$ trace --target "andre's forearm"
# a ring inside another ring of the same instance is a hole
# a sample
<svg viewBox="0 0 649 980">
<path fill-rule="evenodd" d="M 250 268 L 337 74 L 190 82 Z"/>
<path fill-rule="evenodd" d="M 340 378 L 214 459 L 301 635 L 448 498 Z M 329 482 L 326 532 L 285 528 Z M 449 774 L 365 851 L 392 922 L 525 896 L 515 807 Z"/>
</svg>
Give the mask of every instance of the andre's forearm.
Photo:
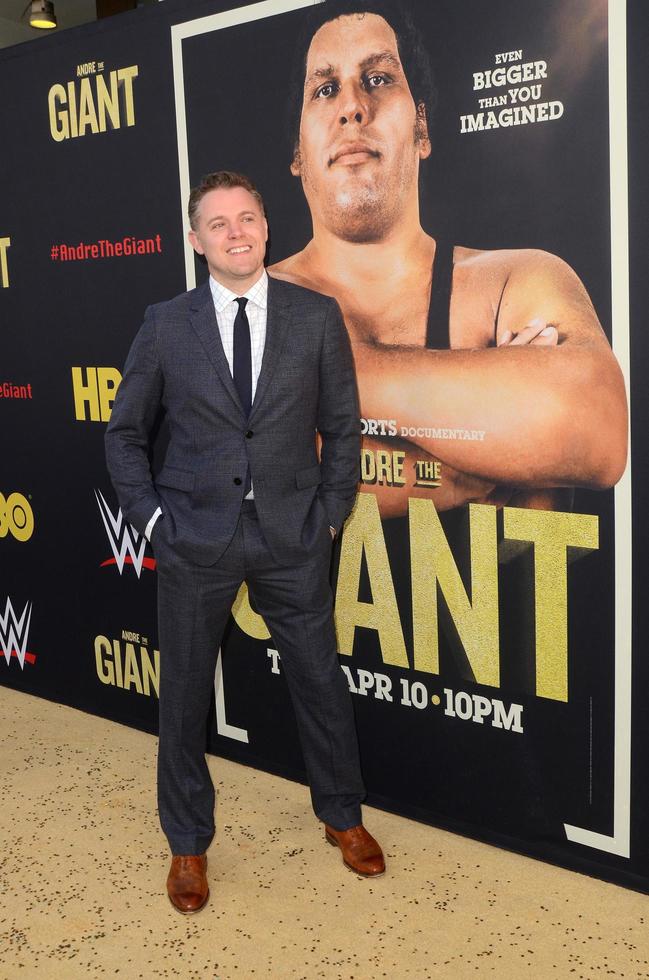
<svg viewBox="0 0 649 980">
<path fill-rule="evenodd" d="M 458 471 L 443 463 L 439 467 L 439 486 L 431 486 L 425 464 L 435 464 L 435 458 L 425 451 L 409 442 L 398 438 L 378 439 L 365 436 L 362 443 L 361 491 L 372 493 L 376 496 L 382 517 L 393 517 L 407 513 L 409 498 L 431 499 L 439 511 L 445 511 L 471 502 L 505 502 L 512 493 L 511 488 L 502 487 L 497 501 L 494 497 L 495 488 L 493 483 Z"/>
<path fill-rule="evenodd" d="M 626 400 L 620 368 L 604 340 L 545 348 L 519 347 L 440 351 L 362 343 L 354 346 L 362 414 L 366 418 L 396 418 L 400 427 L 420 429 L 415 441 L 420 447 L 454 469 L 488 480 L 523 487 L 541 487 L 579 485 L 598 487 L 612 486 L 619 478 L 626 462 L 627 426 Z M 484 439 L 443 438 L 440 430 L 484 431 Z"/>
</svg>

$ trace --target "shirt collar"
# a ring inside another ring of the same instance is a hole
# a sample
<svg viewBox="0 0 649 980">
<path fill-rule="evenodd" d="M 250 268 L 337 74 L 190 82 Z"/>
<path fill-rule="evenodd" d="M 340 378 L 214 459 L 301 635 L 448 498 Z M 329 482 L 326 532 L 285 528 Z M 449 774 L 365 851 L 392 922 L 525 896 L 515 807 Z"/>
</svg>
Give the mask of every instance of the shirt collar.
<svg viewBox="0 0 649 980">
<path fill-rule="evenodd" d="M 235 293 L 217 281 L 210 274 L 209 279 L 209 284 L 215 307 L 217 313 L 223 312 L 227 306 L 240 296 L 244 296 L 252 303 L 263 309 L 267 309 L 268 280 L 268 276 L 264 268 L 260 277 L 247 291 L 242 294 Z"/>
</svg>

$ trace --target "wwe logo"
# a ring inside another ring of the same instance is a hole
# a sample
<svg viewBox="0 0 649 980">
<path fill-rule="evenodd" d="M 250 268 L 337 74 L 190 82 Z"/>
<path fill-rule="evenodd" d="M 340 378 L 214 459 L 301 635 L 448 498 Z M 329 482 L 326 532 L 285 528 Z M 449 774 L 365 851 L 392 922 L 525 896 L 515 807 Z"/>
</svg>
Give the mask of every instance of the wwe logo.
<svg viewBox="0 0 649 980">
<path fill-rule="evenodd" d="M 150 569 L 156 568 L 154 559 L 144 557 L 146 545 L 146 539 L 131 525 L 125 521 L 120 507 L 115 517 L 100 491 L 94 490 L 101 515 L 114 557 L 103 562 L 102 566 L 110 564 L 116 564 L 121 576 L 125 564 L 132 564 L 139 579 L 143 566 Z"/>
<path fill-rule="evenodd" d="M 4 656 L 8 665 L 11 663 L 12 650 L 17 658 L 21 668 L 24 669 L 25 659 L 33 663 L 36 657 L 26 653 L 32 608 L 32 603 L 28 601 L 19 620 L 16 616 L 9 597 L 7 598 L 4 616 L 0 612 L 0 650 Z"/>
</svg>

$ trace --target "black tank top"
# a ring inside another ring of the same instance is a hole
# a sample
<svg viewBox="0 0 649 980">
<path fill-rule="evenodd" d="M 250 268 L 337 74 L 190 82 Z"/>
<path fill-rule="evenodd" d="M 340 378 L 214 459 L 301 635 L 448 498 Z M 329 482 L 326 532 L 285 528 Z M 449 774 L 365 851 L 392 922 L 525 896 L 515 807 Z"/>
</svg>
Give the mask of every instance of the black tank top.
<svg viewBox="0 0 649 980">
<path fill-rule="evenodd" d="M 454 247 L 451 242 L 437 239 L 432 269 L 432 282 L 426 334 L 426 347 L 430 349 L 450 349 L 450 302 L 452 289 L 453 269 L 453 255 Z"/>
</svg>

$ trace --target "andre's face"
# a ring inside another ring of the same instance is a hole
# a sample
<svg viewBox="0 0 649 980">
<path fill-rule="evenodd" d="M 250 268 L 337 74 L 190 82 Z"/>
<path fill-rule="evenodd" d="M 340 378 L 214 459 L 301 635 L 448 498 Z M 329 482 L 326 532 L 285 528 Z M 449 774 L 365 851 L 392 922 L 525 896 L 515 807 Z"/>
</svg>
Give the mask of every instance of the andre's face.
<svg viewBox="0 0 649 980">
<path fill-rule="evenodd" d="M 200 201 L 195 230 L 189 231 L 189 239 L 197 254 L 205 255 L 211 275 L 223 285 L 235 292 L 241 294 L 257 281 L 262 272 L 268 234 L 267 222 L 255 197 L 244 187 L 220 188 L 207 192 Z"/>
<path fill-rule="evenodd" d="M 395 33 L 383 18 L 374 14 L 351 14 L 327 23 L 315 33 L 308 52 L 298 147 L 290 170 L 300 177 L 315 223 L 320 222 L 337 236 L 352 241 L 376 241 L 385 236 L 413 193 L 416 201 L 419 160 L 430 154 L 424 107 L 417 110 L 400 61 Z"/>
</svg>

